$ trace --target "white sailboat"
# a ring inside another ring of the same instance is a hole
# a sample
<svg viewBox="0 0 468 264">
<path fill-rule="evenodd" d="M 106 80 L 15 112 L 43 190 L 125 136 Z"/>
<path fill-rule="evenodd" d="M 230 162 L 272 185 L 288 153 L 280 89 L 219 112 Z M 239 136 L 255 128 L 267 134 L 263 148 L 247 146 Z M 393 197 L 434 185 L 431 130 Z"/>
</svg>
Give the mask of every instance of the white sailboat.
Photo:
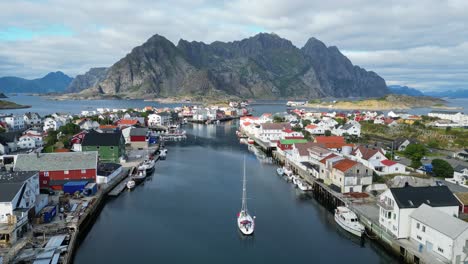
<svg viewBox="0 0 468 264">
<path fill-rule="evenodd" d="M 238 227 L 241 232 L 245 235 L 249 235 L 253 234 L 254 230 L 255 222 L 254 224 L 254 219 L 248 212 L 247 206 L 246 189 L 246 183 L 245 162 L 245 156 L 244 158 L 244 165 L 243 184 L 242 205 L 241 211 L 239 212 L 237 220 Z"/>
</svg>

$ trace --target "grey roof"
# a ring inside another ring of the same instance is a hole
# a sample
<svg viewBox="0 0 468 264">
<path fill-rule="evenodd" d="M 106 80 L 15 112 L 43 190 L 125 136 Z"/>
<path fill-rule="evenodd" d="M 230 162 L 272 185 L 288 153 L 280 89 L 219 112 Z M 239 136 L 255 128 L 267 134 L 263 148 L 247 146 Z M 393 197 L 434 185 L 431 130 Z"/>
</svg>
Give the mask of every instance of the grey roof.
<svg viewBox="0 0 468 264">
<path fill-rule="evenodd" d="M 173 115 L 169 112 L 160 112 L 155 114 L 158 114 L 156 115 L 163 116 L 169 116 Z"/>
<path fill-rule="evenodd" d="M 17 141 L 20 136 L 21 136 L 21 132 L 17 131 L 13 131 L 15 132 L 8 132 L 0 133 L 0 143 L 4 144 L 12 142 L 14 142 L 16 138 Z"/>
<path fill-rule="evenodd" d="M 44 171 L 54 171 L 71 170 L 92 169 L 96 169 L 97 165 L 98 153 L 95 151 L 88 152 L 79 152 L 57 153 L 39 153 L 39 155 L 35 154 L 18 154 L 16 162 L 14 168 L 15 171 L 27 171 L 31 170 Z"/>
<path fill-rule="evenodd" d="M 411 213 L 410 217 L 444 234 L 453 239 L 456 239 L 457 237 L 468 229 L 468 223 L 465 222 L 457 218 L 425 204 L 422 204 L 421 206 Z"/>
<path fill-rule="evenodd" d="M 462 170 L 468 169 L 468 167 L 460 164 L 458 165 L 454 168 L 454 171 L 462 173 L 464 171 Z"/>
<path fill-rule="evenodd" d="M 148 128 L 132 128 L 130 132 L 130 136 L 146 136 L 148 132 Z"/>
<path fill-rule="evenodd" d="M 342 126 L 343 131 L 344 130 L 347 130 L 353 127 L 355 125 L 352 123 L 346 123 L 346 124 Z"/>
<path fill-rule="evenodd" d="M 459 202 L 452 193 L 447 186 L 436 186 L 418 187 L 406 186 L 402 188 L 389 188 L 399 208 L 418 208 L 421 204 L 425 203 L 430 205 L 433 207 L 459 206 Z"/>
<path fill-rule="evenodd" d="M 21 189 L 24 183 L 24 181 L 37 174 L 37 171 L 27 171 L 23 172 L 0 172 L 0 202 L 11 202 L 16 195 Z"/>
</svg>

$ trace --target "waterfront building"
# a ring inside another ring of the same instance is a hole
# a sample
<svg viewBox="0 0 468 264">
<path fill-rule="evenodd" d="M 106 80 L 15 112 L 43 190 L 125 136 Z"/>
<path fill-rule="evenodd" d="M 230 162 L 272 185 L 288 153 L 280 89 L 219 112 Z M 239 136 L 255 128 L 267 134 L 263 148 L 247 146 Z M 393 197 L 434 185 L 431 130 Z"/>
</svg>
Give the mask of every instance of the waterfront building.
<svg viewBox="0 0 468 264">
<path fill-rule="evenodd" d="M 468 223 L 428 205 L 423 203 L 415 210 L 410 214 L 411 224 L 410 241 L 418 244 L 419 250 L 436 258 L 442 258 L 443 262 L 456 264 L 464 262 L 468 256 L 468 251 L 465 249 L 468 244 Z"/>
<path fill-rule="evenodd" d="M 114 163 L 99 163 L 98 165 L 97 172 L 96 183 L 101 184 L 106 184 L 110 182 L 121 173 L 123 169 L 121 164 Z"/>
<path fill-rule="evenodd" d="M 72 181 L 81 181 L 85 180 L 89 182 L 95 182 L 96 176 L 98 157 L 98 153 L 94 151 L 92 152 L 78 152 L 56 153 L 45 153 L 23 154 L 18 154 L 14 166 L 14 171 L 31 171 L 29 170 L 39 171 L 40 188 L 49 188 L 57 190 L 61 190 L 64 183 Z"/>
<path fill-rule="evenodd" d="M 304 143 L 309 142 L 305 139 L 281 139 L 277 141 L 277 151 L 282 154 L 285 155 L 285 151 L 292 150 L 295 143 Z"/>
<path fill-rule="evenodd" d="M 302 161 L 303 162 L 309 161 L 309 153 L 308 149 L 314 147 L 318 146 L 318 144 L 313 142 L 309 142 L 305 141 L 307 142 L 295 142 L 292 147 L 293 148 L 289 151 L 289 155 L 287 157 L 289 160 L 299 165 Z"/>
<path fill-rule="evenodd" d="M 130 145 L 134 148 L 147 148 L 148 146 L 148 137 L 149 129 L 147 128 L 137 128 L 133 127 L 130 131 Z"/>
<path fill-rule="evenodd" d="M 257 135 L 261 140 L 265 141 L 269 141 L 271 142 L 280 140 L 283 134 L 283 130 L 287 129 L 291 129 L 291 127 L 290 123 L 262 123 L 259 130 L 258 131 L 258 135 Z"/>
<path fill-rule="evenodd" d="M 337 191 L 342 193 L 363 192 L 365 187 L 372 184 L 372 170 L 361 163 L 356 161 L 351 160 L 340 156 L 334 156 L 325 158 L 322 163 L 326 166 L 322 166 L 326 172 L 331 188 Z"/>
<path fill-rule="evenodd" d="M 319 136 L 315 137 L 315 142 L 320 144 L 325 147 L 329 149 L 337 151 L 338 150 L 340 150 L 344 147 L 342 146 L 346 146 L 349 144 L 346 144 L 344 137 L 340 136 Z"/>
<path fill-rule="evenodd" d="M 171 113 L 167 112 L 159 112 L 161 113 L 156 113 L 148 115 L 148 125 L 149 127 L 160 126 L 166 126 L 170 124 L 171 120 Z"/>
<path fill-rule="evenodd" d="M 23 171 L 21 172 L 0 172 L 0 245 L 10 245 L 14 243 L 28 231 L 28 215 L 31 209 L 33 215 L 34 211 L 36 200 L 39 195 L 39 177 L 37 171 Z"/>
<path fill-rule="evenodd" d="M 125 149 L 125 141 L 123 136 L 121 132 L 109 133 L 102 133 L 91 131 L 84 138 L 81 144 L 83 152 L 98 152 L 99 161 L 108 162 L 112 162 L 119 163 L 123 159 L 124 159 L 126 154 Z"/>
<path fill-rule="evenodd" d="M 464 118 L 464 116 L 463 112 L 457 111 L 444 111 L 434 110 L 429 113 L 428 114 L 429 117 L 434 117 L 446 120 L 449 120 L 455 123 L 461 123 Z"/>
<path fill-rule="evenodd" d="M 403 238 L 409 238 L 411 229 L 410 216 L 421 204 L 425 203 L 449 215 L 458 217 L 459 203 L 447 186 L 440 186 L 418 187 L 407 186 L 400 188 L 390 188 L 381 194 L 377 203 L 379 207 L 379 223 L 381 227 L 398 239 Z"/>
</svg>

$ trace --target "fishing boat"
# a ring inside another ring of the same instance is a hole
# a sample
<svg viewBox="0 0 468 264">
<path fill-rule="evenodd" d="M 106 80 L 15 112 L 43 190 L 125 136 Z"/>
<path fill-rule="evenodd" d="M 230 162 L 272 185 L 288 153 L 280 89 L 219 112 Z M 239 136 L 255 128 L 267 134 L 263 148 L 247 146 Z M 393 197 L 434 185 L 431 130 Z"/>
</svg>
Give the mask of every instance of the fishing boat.
<svg viewBox="0 0 468 264">
<path fill-rule="evenodd" d="M 278 175 L 283 176 L 284 172 L 282 168 L 277 168 L 277 170 L 276 170 Z"/>
<path fill-rule="evenodd" d="M 140 167 L 139 165 L 138 169 L 136 169 L 134 174 L 131 177 L 132 180 L 136 182 L 134 183 L 139 183 L 143 182 L 146 178 L 147 174 L 146 173 L 146 169 Z"/>
<path fill-rule="evenodd" d="M 156 163 L 154 159 L 148 159 L 144 161 L 140 167 L 143 170 L 145 170 L 146 174 L 149 174 L 153 172 L 155 167 L 155 163 Z"/>
<path fill-rule="evenodd" d="M 345 230 L 359 237 L 361 237 L 365 230 L 364 226 L 360 223 L 359 222 L 357 217 L 355 213 L 353 212 L 348 208 L 344 206 L 340 206 L 335 209 L 334 219 L 335 218 L 336 223 L 340 226 Z"/>
<path fill-rule="evenodd" d="M 255 225 L 254 220 L 254 219 L 248 212 L 247 206 L 246 189 L 246 183 L 245 162 L 245 156 L 244 158 L 244 163 L 243 184 L 242 205 L 242 206 L 241 210 L 238 215 L 237 220 L 238 227 L 241 232 L 245 235 L 249 235 L 253 234 Z"/>
<path fill-rule="evenodd" d="M 165 149 L 161 149 L 159 156 L 160 161 L 161 160 L 165 160 L 167 155 L 167 149 L 163 148 Z"/>
<path fill-rule="evenodd" d="M 130 180 L 126 183 L 126 187 L 129 189 L 133 189 L 136 185 L 135 181 L 134 180 Z"/>
<path fill-rule="evenodd" d="M 312 190 L 312 187 L 303 180 L 298 180 L 297 182 L 297 186 L 300 190 L 305 192 L 308 191 Z"/>
</svg>

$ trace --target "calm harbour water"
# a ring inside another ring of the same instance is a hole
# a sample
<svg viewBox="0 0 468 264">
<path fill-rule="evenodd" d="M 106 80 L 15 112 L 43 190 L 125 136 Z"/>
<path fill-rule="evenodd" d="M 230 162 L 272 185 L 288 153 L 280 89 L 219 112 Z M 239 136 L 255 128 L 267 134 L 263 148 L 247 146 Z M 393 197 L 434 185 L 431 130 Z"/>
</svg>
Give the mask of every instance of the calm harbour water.
<svg viewBox="0 0 468 264">
<path fill-rule="evenodd" d="M 108 201 L 78 249 L 75 258 L 76 264 L 99 263 L 241 263 L 297 263 L 301 262 L 318 263 L 397 263 L 396 259 L 389 255 L 369 239 L 363 244 L 336 226 L 333 215 L 313 199 L 306 199 L 298 194 L 298 190 L 275 174 L 275 165 L 262 163 L 235 137 L 236 121 L 215 125 L 187 125 L 188 140 L 180 142 L 167 143 L 169 151 L 167 160 L 158 162 L 155 173 L 147 181 L 130 192 L 126 191 L 116 198 Z M 52 112 L 68 112 L 75 113 L 100 107 L 116 108 L 139 107 L 150 105 L 174 107 L 178 104 L 166 105 L 139 100 L 109 101 L 50 101 L 43 98 L 19 95 L 9 98 L 15 102 L 32 105 L 32 109 L 7 110 L 0 113 L 18 113 L 34 111 L 44 114 Z M 237 230 L 236 217 L 241 205 L 242 157 L 247 156 L 248 202 L 251 213 L 257 217 L 255 235 L 247 238 L 241 236 Z M 285 105 L 255 105 L 255 114 L 286 111 Z M 467 99 L 461 103 L 467 104 Z"/>
</svg>

